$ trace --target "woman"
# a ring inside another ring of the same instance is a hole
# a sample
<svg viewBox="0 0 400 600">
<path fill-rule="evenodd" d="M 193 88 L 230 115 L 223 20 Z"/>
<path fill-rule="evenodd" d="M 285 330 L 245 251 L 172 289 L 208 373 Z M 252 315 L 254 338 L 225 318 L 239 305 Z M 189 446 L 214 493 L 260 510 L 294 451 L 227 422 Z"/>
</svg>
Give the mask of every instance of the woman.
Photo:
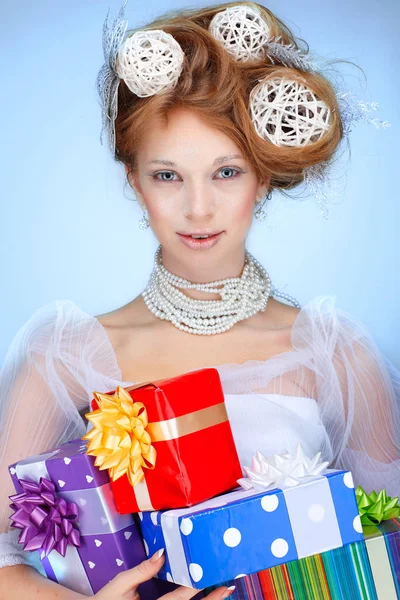
<svg viewBox="0 0 400 600">
<path fill-rule="evenodd" d="M 115 158 L 125 165 L 127 176 L 144 211 L 140 226 L 152 228 L 160 243 L 153 273 L 145 292 L 112 313 L 93 317 L 69 301 L 58 301 L 37 311 L 15 338 L 7 356 L 1 379 L 1 420 L 2 534 L 0 541 L 0 588 L 5 599 L 22 592 L 27 599 L 38 591 L 42 598 L 76 598 L 74 594 L 37 576 L 29 566 L 29 557 L 18 548 L 16 531 L 6 533 L 9 513 L 7 497 L 12 491 L 6 467 L 13 462 L 85 433 L 85 425 L 79 413 L 86 412 L 94 390 L 104 391 L 142 381 L 166 378 L 211 365 L 219 370 L 237 450 L 242 464 L 247 466 L 257 449 L 267 455 L 285 450 L 292 452 L 300 441 L 309 457 L 319 451 L 332 467 L 350 469 L 357 484 L 369 489 L 386 487 L 390 495 L 400 494 L 399 372 L 382 357 L 362 324 L 337 309 L 331 297 L 318 297 L 302 308 L 288 296 L 294 307 L 274 299 L 269 275 L 246 250 L 246 237 L 254 215 L 262 216 L 262 202 L 274 188 L 289 189 L 300 183 L 316 164 L 324 168 L 333 158 L 348 125 L 333 88 L 325 78 L 308 67 L 306 59 L 297 63 L 289 44 L 297 43 L 289 29 L 268 10 L 254 3 L 231 4 L 163 17 L 134 35 L 125 35 L 122 19 L 105 35 L 106 62 L 98 78 L 106 126 Z M 134 597 L 134 576 L 124 575 L 125 589 L 114 587 L 107 592 L 114 598 Z M 267 44 L 280 36 L 281 50 Z M 276 99 L 290 108 L 280 112 Z M 216 590 L 220 597 L 232 590 Z M 104 590 L 95 597 L 104 598 Z"/>
</svg>

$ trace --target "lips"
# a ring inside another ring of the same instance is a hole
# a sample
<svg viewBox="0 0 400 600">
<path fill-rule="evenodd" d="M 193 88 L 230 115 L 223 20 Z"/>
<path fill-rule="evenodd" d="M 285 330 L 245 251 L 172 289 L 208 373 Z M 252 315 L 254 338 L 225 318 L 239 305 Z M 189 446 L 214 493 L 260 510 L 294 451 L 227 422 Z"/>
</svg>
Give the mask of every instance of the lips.
<svg viewBox="0 0 400 600">
<path fill-rule="evenodd" d="M 182 242 L 188 247 L 194 249 L 204 249 L 209 248 L 215 245 L 219 240 L 223 232 L 220 232 L 212 234 L 208 234 L 208 237 L 204 238 L 193 238 L 192 235 L 194 234 L 187 234 L 177 233 Z M 206 233 L 202 234 L 198 233 L 195 235 L 206 235 Z"/>
<path fill-rule="evenodd" d="M 215 232 L 203 230 L 205 231 L 200 231 L 188 233 L 178 232 L 178 234 L 187 237 L 197 236 L 201 237 L 203 236 L 212 237 L 222 232 L 220 231 L 213 231 Z"/>
</svg>

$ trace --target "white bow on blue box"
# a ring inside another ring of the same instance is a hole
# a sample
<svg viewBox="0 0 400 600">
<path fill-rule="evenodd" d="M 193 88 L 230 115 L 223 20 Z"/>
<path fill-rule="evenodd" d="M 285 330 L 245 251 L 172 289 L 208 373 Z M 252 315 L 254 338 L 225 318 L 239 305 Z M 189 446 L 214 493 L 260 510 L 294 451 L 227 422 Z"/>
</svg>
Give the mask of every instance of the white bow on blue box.
<svg viewBox="0 0 400 600">
<path fill-rule="evenodd" d="M 348 471 L 329 470 L 325 473 L 311 477 L 307 476 L 300 482 L 262 491 L 258 489 L 239 489 L 189 508 L 139 513 L 146 552 L 151 555 L 160 548 L 166 549 L 166 561 L 158 577 L 183 585 L 200 589 L 256 572 L 293 560 L 327 551 L 363 539 L 362 530 L 352 476 Z"/>
</svg>

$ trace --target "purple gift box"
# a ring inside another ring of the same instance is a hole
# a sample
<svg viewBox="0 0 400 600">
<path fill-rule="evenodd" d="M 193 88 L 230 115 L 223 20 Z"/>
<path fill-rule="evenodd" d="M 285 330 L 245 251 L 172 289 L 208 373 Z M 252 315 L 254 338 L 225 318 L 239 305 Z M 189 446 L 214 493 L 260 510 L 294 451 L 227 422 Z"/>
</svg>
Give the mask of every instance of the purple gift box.
<svg viewBox="0 0 400 600">
<path fill-rule="evenodd" d="M 107 471 L 101 471 L 93 465 L 96 458 L 86 455 L 86 442 L 78 439 L 42 454 L 18 462 L 10 466 L 9 471 L 18 495 L 22 490 L 19 480 L 39 482 L 41 477 L 50 480 L 55 485 L 55 496 L 78 505 L 78 518 L 77 525 L 80 532 L 80 547 L 69 545 L 64 557 L 54 549 L 46 556 L 42 551 L 40 557 L 45 572 L 48 578 L 78 593 L 90 596 L 97 592 L 123 570 L 130 569 L 146 559 L 143 542 L 132 515 L 121 515 L 117 513 Z M 176 587 L 156 579 L 154 579 L 139 586 L 139 591 L 146 600 L 152 600 Z"/>
</svg>

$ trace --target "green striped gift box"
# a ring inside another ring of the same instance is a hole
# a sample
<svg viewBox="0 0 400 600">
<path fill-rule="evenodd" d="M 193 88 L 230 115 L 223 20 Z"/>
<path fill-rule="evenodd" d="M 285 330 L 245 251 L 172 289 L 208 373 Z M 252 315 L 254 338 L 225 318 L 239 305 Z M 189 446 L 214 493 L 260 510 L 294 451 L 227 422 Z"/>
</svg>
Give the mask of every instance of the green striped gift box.
<svg viewBox="0 0 400 600">
<path fill-rule="evenodd" d="M 324 553 L 304 558 L 226 583 L 236 585 L 231 600 L 400 600 L 400 519 L 392 519 L 377 526 L 364 527 L 365 541 L 353 543 Z"/>
</svg>

